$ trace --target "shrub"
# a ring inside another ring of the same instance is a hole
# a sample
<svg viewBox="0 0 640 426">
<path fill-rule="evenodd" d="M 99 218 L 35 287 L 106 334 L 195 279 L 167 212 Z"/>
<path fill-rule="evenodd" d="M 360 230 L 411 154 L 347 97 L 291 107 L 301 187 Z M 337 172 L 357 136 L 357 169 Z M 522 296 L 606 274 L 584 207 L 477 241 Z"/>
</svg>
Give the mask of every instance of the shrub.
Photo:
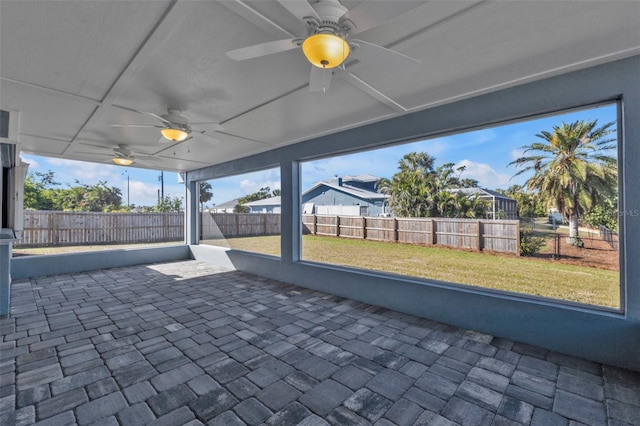
<svg viewBox="0 0 640 426">
<path fill-rule="evenodd" d="M 578 236 L 576 236 L 571 239 L 571 245 L 572 245 L 579 248 L 583 248 L 584 246 L 584 241 Z"/>
<path fill-rule="evenodd" d="M 520 230 L 520 245 L 519 249 L 522 256 L 531 256 L 539 252 L 546 244 L 546 239 L 536 234 L 532 229 L 528 228 L 524 228 Z"/>
</svg>

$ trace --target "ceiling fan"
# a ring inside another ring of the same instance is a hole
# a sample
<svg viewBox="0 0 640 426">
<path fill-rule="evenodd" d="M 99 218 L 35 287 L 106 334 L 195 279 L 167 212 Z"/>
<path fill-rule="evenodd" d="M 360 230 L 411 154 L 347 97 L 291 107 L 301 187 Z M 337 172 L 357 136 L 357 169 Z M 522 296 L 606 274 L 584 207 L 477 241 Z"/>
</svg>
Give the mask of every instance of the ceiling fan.
<svg viewBox="0 0 640 426">
<path fill-rule="evenodd" d="M 147 164 L 160 162 L 160 160 L 152 156 L 136 153 L 124 144 L 120 144 L 115 148 L 111 149 L 103 147 L 94 146 L 93 148 L 112 151 L 109 153 L 81 152 L 77 152 L 77 154 L 99 155 L 111 157 L 110 160 L 106 160 L 104 162 L 111 161 L 117 165 L 128 166 L 134 163 Z"/>
<path fill-rule="evenodd" d="M 303 22 L 307 30 L 307 36 L 267 42 L 226 52 L 227 56 L 238 61 L 259 57 L 300 48 L 308 61 L 312 64 L 309 87 L 310 91 L 324 91 L 329 88 L 331 77 L 333 70 L 345 71 L 345 60 L 351 57 L 382 68 L 391 74 L 406 72 L 412 72 L 421 63 L 415 59 L 400 53 L 363 40 L 350 39 L 350 36 L 379 25 L 420 5 L 422 2 L 402 1 L 364 1 L 349 11 L 339 0 L 320 0 L 312 4 L 303 0 L 277 0 L 281 5 Z M 359 81 L 346 78 L 363 90 L 370 92 L 377 99 L 382 94 L 368 84 L 352 74 L 346 72 Z"/>
<path fill-rule="evenodd" d="M 156 125 L 134 124 L 109 124 L 113 127 L 159 128 L 162 136 L 160 141 L 164 143 L 173 142 L 182 142 L 197 136 L 204 136 L 210 143 L 219 143 L 220 141 L 206 133 L 205 130 L 199 130 L 192 127 L 192 125 L 206 125 L 215 131 L 223 130 L 223 127 L 217 123 L 211 122 L 191 122 L 185 117 L 181 115 L 181 111 L 174 109 L 169 109 L 167 114 L 158 115 L 151 112 L 145 112 L 126 108 L 127 109 L 145 115 L 149 116 L 161 122 Z"/>
</svg>

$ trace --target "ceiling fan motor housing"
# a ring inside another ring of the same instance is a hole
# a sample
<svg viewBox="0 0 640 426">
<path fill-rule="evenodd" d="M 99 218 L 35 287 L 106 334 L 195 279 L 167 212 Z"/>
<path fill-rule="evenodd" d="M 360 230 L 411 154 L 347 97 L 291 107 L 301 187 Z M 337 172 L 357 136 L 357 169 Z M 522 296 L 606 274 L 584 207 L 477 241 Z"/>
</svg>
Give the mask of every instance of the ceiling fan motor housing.
<svg viewBox="0 0 640 426">
<path fill-rule="evenodd" d="M 342 27 L 340 23 L 340 18 L 349 10 L 341 5 L 338 0 L 321 0 L 312 6 L 320 18 L 320 22 L 314 17 L 304 18 L 308 26 L 308 37 L 302 42 L 302 50 L 309 61 L 315 66 L 321 68 L 333 68 L 341 65 L 350 53 L 350 46 L 346 41 L 347 33 L 349 26 Z"/>
</svg>

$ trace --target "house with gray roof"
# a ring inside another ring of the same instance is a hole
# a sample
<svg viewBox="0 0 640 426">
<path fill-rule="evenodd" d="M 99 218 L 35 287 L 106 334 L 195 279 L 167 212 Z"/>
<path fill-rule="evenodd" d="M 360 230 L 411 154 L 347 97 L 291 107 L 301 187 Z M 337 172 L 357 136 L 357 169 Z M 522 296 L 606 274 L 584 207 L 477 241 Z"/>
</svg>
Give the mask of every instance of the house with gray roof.
<svg viewBox="0 0 640 426">
<path fill-rule="evenodd" d="M 347 176 L 318 182 L 302 193 L 302 205 L 303 213 L 310 214 L 344 215 L 357 216 L 385 216 L 389 214 L 389 208 L 388 203 L 389 195 L 377 192 L 376 187 L 379 178 L 371 175 L 364 174 L 356 176 Z"/>
</svg>

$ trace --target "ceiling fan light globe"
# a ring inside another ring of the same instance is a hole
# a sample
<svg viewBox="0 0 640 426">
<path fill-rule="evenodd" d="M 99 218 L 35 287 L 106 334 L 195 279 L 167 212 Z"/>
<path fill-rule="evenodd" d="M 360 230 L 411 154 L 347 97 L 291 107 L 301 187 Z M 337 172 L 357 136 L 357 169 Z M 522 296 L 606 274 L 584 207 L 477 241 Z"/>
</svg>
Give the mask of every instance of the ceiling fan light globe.
<svg viewBox="0 0 640 426">
<path fill-rule="evenodd" d="M 342 64 L 348 56 L 350 52 L 350 48 L 347 42 L 342 38 L 336 35 L 328 33 L 319 33 L 309 36 L 302 44 L 302 49 L 305 56 L 312 65 L 321 68 L 334 68 Z"/>
<path fill-rule="evenodd" d="M 170 128 L 166 128 L 161 130 L 162 136 L 167 139 L 174 142 L 181 142 L 185 140 L 189 135 L 186 131 L 180 129 Z"/>
<path fill-rule="evenodd" d="M 128 158 L 119 157 L 115 157 L 112 159 L 115 164 L 123 166 L 128 166 L 132 164 L 133 162 L 133 160 Z"/>
</svg>

